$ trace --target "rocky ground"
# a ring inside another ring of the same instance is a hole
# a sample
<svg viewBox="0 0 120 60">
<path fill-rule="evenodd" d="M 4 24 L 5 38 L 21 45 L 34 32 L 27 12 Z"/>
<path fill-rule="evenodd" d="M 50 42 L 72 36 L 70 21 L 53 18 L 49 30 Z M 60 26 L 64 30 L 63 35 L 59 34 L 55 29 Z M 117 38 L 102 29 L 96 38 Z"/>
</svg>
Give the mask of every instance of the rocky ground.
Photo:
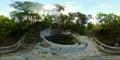
<svg viewBox="0 0 120 60">
<path fill-rule="evenodd" d="M 18 50 L 11 53 L 5 54 L 0 54 L 0 60 L 74 60 L 72 59 L 77 60 L 118 60 L 120 59 L 120 55 L 118 54 L 119 55 L 113 54 L 109 54 L 99 50 L 97 47 L 96 43 L 91 39 L 93 38 L 89 38 L 86 36 L 77 36 L 77 37 L 80 41 L 87 42 L 88 44 L 87 50 L 86 48 L 84 51 L 83 51 L 75 53 L 60 54 L 59 54 L 44 52 L 39 49 L 35 48 L 35 44 L 25 44 L 20 48 Z"/>
</svg>

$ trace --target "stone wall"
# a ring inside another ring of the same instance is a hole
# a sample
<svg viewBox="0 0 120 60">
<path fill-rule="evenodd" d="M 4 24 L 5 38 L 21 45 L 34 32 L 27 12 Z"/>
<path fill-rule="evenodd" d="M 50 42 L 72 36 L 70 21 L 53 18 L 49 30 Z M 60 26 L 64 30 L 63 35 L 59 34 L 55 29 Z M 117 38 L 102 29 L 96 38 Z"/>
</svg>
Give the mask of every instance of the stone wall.
<svg viewBox="0 0 120 60">
<path fill-rule="evenodd" d="M 78 52 L 82 51 L 88 47 L 88 44 L 86 43 L 82 43 L 81 45 L 77 44 L 71 45 L 63 45 L 54 43 L 46 39 L 45 36 L 49 36 L 50 34 L 51 29 L 47 28 L 49 29 L 46 29 L 40 32 L 40 35 L 42 39 L 50 45 L 48 48 L 47 48 L 40 46 L 40 44 L 37 45 L 37 49 L 38 48 L 42 50 L 47 52 L 58 53 L 69 53 Z"/>
<path fill-rule="evenodd" d="M 24 42 L 25 35 L 20 39 L 22 40 L 20 40 L 15 44 L 8 46 L 4 47 L 0 47 L 0 53 L 7 53 L 17 50 Z"/>
<path fill-rule="evenodd" d="M 98 45 L 100 49 L 106 52 L 113 53 L 120 53 L 120 47 L 115 47 L 107 45 L 101 42 L 96 38 L 93 36 L 89 34 L 88 36 L 90 36 Z"/>
</svg>

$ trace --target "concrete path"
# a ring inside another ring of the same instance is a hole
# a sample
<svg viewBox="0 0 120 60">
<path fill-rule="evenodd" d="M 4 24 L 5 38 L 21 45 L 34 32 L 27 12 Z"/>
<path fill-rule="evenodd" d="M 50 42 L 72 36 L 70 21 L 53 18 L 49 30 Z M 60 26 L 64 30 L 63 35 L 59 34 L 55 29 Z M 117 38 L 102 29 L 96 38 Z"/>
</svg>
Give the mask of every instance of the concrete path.
<svg viewBox="0 0 120 60">
<path fill-rule="evenodd" d="M 91 40 L 93 39 L 87 36 L 79 36 L 78 34 L 77 39 L 78 39 L 83 42 L 89 43 L 88 44 L 88 46 L 86 50 L 85 48 L 84 56 L 102 56 L 103 54 L 103 52 L 102 52 L 98 49 L 97 44 L 93 41 L 95 40 Z"/>
<path fill-rule="evenodd" d="M 28 52 L 17 52 L 10 54 L 2 56 L 0 54 L 0 60 L 120 60 L 120 55 L 114 56 L 110 55 L 112 56 L 105 56 L 103 52 L 99 51 L 99 50 L 96 45 L 96 44 L 92 39 L 87 37 L 88 36 L 76 36 L 79 40 L 83 42 L 87 42 L 88 44 L 88 48 L 81 52 L 75 53 L 61 54 L 55 54 L 51 53 L 43 52 L 38 49 L 34 48 L 32 48 L 32 50 Z M 30 45 L 29 47 L 31 47 Z"/>
<path fill-rule="evenodd" d="M 8 57 L 0 58 L 0 60 L 120 60 L 120 57 L 118 56 L 101 56 L 97 57 L 99 56 L 89 57 L 83 57 L 71 58 L 72 57 L 69 58 L 56 56 L 46 57 L 37 56 L 33 55 L 28 55 L 30 56 L 26 56 L 22 57 L 24 56 L 18 56 L 10 57 L 6 58 Z"/>
</svg>

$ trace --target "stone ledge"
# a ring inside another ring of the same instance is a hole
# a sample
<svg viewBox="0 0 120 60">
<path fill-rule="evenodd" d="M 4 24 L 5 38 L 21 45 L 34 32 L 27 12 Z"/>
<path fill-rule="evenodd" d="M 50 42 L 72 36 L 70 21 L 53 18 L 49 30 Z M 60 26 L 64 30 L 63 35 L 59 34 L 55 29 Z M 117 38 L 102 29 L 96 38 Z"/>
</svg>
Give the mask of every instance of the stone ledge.
<svg viewBox="0 0 120 60">
<path fill-rule="evenodd" d="M 16 50 L 24 43 L 24 39 L 26 35 L 25 35 L 20 39 L 22 40 L 20 40 L 15 44 L 8 46 L 4 47 L 0 47 L 0 53 L 7 53 L 12 52 Z"/>
<path fill-rule="evenodd" d="M 50 31 L 52 30 L 46 29 L 40 32 L 40 34 L 41 38 L 50 45 L 48 48 L 40 46 L 41 45 L 37 44 L 37 48 L 42 49 L 44 51 L 46 51 L 56 53 L 67 53 L 78 52 L 82 51 L 88 47 L 88 44 L 87 43 L 83 43 L 80 45 L 74 45 L 76 44 L 72 45 L 64 45 L 58 44 L 51 42 L 45 38 L 45 36 L 49 36 L 50 35 Z"/>
<path fill-rule="evenodd" d="M 88 36 L 92 38 L 98 45 L 99 48 L 104 51 L 110 53 L 120 53 L 120 47 L 115 47 L 107 45 L 99 41 L 98 39 L 93 36 L 89 34 Z"/>
</svg>

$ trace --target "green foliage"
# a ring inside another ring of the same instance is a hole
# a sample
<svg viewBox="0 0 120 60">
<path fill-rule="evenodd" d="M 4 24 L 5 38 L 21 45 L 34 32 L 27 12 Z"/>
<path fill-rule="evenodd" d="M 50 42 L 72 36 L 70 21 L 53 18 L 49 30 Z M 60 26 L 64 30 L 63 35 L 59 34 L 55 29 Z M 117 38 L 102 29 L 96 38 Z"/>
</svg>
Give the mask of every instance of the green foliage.
<svg viewBox="0 0 120 60">
<path fill-rule="evenodd" d="M 1 15 L 0 18 L 0 42 L 4 44 L 8 44 L 6 45 L 12 44 L 19 40 L 20 36 L 23 36 L 26 32 L 26 30 L 31 23 L 27 21 L 21 22 L 23 23 L 18 23 L 11 19 L 10 19 L 7 17 Z M 7 42 L 9 43 L 6 43 Z"/>
<path fill-rule="evenodd" d="M 43 29 L 51 26 L 52 24 L 52 16 L 50 15 L 46 15 L 48 16 L 44 16 L 44 20 L 42 21 L 42 25 Z"/>
<path fill-rule="evenodd" d="M 101 38 L 102 38 L 102 42 L 103 42 L 109 45 L 115 46 L 115 43 L 118 43 L 120 46 L 120 27 L 119 29 L 120 25 L 120 16 L 118 16 L 114 14 L 105 14 L 101 13 L 97 15 L 99 16 L 98 17 L 100 24 L 99 28 L 97 29 L 95 34 Z"/>
<path fill-rule="evenodd" d="M 62 26 L 61 29 L 65 31 L 66 30 L 70 30 L 77 33 L 81 34 L 85 34 L 86 33 L 86 29 L 85 26 L 82 26 L 78 23 L 74 23 L 71 21 L 67 21 L 67 23 Z"/>
<path fill-rule="evenodd" d="M 56 10 L 56 11 L 60 12 L 65 10 L 65 7 L 64 6 L 59 4 L 55 4 Z"/>
<path fill-rule="evenodd" d="M 57 18 L 59 25 L 60 23 L 62 27 L 60 28 L 63 30 L 70 30 L 76 32 L 80 34 L 85 34 L 86 33 L 86 29 L 85 25 L 89 19 L 89 17 L 88 19 L 86 15 L 79 12 L 75 12 L 77 13 L 69 13 L 69 15 L 60 14 L 59 18 Z M 79 18 L 74 22 L 73 22 L 75 19 L 75 17 Z"/>
<path fill-rule="evenodd" d="M 1 40 L 5 39 L 9 34 L 10 36 L 11 31 L 12 33 L 13 26 L 15 26 L 15 25 L 14 21 L 10 20 L 9 18 L 2 15 L 0 17 L 0 39 L 1 37 L 0 41 Z"/>
<path fill-rule="evenodd" d="M 38 8 L 42 8 L 43 5 L 36 2 L 24 1 L 15 1 L 14 3 L 10 4 L 10 6 L 20 11 L 27 10 L 31 10 L 32 7 L 32 9 L 35 8 L 33 9 L 40 7 Z"/>
<path fill-rule="evenodd" d="M 69 30 L 74 31 L 78 33 L 83 34 L 85 33 L 85 26 L 84 26 L 86 23 L 88 19 L 87 19 L 86 15 L 79 12 L 73 13 L 69 13 L 69 15 L 66 15 L 62 14 L 61 11 L 64 11 L 64 6 L 56 4 L 55 7 L 56 5 L 56 12 L 59 12 L 61 13 L 58 17 L 60 18 L 58 18 L 54 15 L 52 15 L 48 14 L 43 16 L 43 15 L 38 14 L 38 12 L 43 9 L 43 7 L 42 9 L 43 5 L 35 2 L 23 1 L 24 2 L 20 1 L 16 1 L 11 4 L 9 5 L 15 9 L 14 11 L 10 12 L 11 19 L 8 19 L 10 18 L 4 16 L 0 16 L 0 43 L 1 43 L 5 42 L 3 43 L 9 42 L 9 44 L 13 44 L 14 43 L 23 35 L 27 33 L 29 34 L 27 35 L 38 35 L 36 36 L 40 35 L 38 34 L 40 31 L 53 25 L 54 22 L 53 19 L 57 21 L 58 20 L 60 21 L 56 23 L 58 23 L 62 26 L 59 27 L 63 30 Z M 75 18 L 76 17 L 79 19 L 74 23 L 73 21 Z M 39 8 L 40 10 L 38 10 Z"/>
<path fill-rule="evenodd" d="M 93 29 L 93 25 L 90 21 L 88 24 L 87 22 L 87 30 L 89 30 Z"/>
<path fill-rule="evenodd" d="M 41 18 L 39 14 L 34 10 L 33 11 L 33 7 L 35 10 L 35 6 L 36 8 L 40 7 L 41 7 L 41 10 L 43 5 L 35 2 L 30 2 L 26 1 L 22 2 L 20 1 L 16 1 L 13 3 L 9 5 L 15 9 L 17 10 L 11 12 L 10 14 L 13 19 L 17 19 L 19 21 L 17 22 L 22 22 L 26 20 L 30 20 L 34 22 L 37 20 L 40 20 Z M 36 9 L 36 10 L 37 10 L 38 9 Z"/>
</svg>

